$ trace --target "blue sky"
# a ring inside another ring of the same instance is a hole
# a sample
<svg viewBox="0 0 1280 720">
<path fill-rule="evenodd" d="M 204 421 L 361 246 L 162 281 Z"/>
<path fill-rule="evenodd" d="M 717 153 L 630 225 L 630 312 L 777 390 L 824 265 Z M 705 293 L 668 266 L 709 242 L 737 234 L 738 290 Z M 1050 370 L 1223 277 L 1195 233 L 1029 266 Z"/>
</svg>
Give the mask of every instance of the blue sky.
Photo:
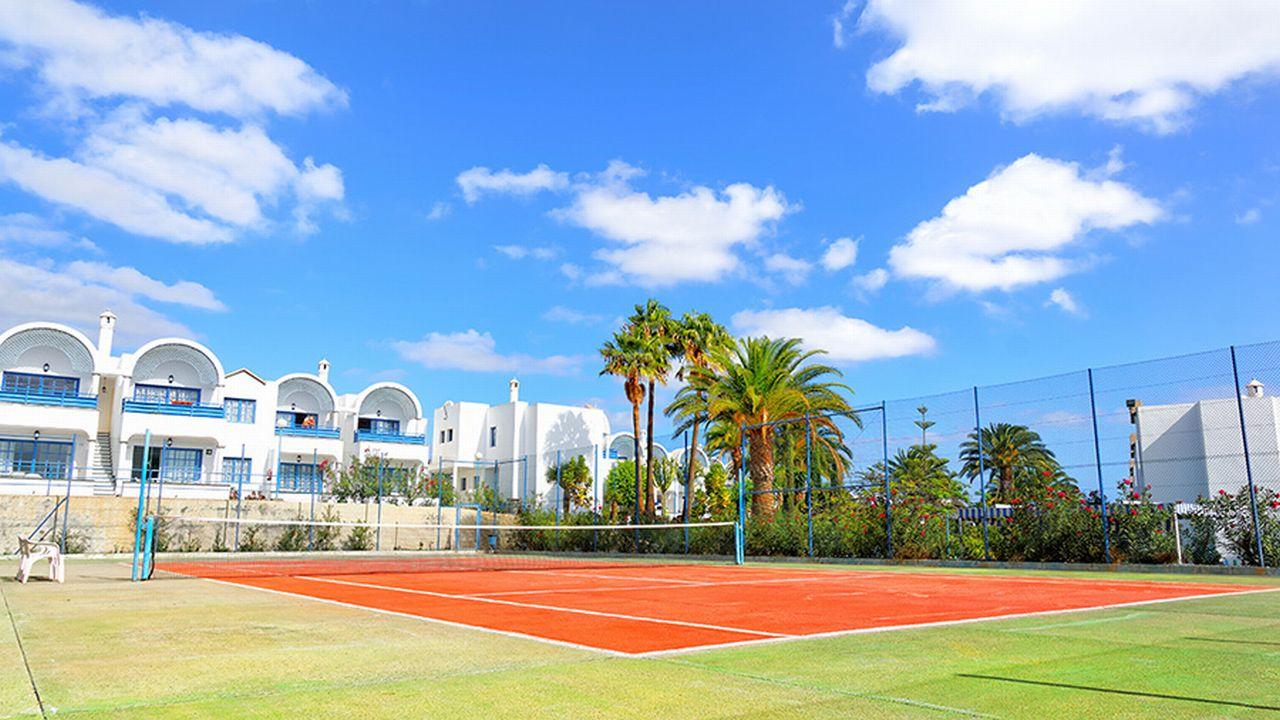
<svg viewBox="0 0 1280 720">
<path fill-rule="evenodd" d="M 70 3 L 59 0 L 0 11 L 0 325 L 45 318 L 92 329 L 103 306 L 118 312 L 124 348 L 161 335 L 190 333 L 216 350 L 225 364 L 276 377 L 330 358 L 338 391 L 355 391 L 377 378 L 403 381 L 430 406 L 451 399 L 502 401 L 508 376 L 520 375 L 526 398 L 625 408 L 618 383 L 597 377 L 596 349 L 633 305 L 653 295 L 677 311 L 706 310 L 738 332 L 790 333 L 829 350 L 862 401 L 871 402 L 1280 337 L 1270 309 L 1280 301 L 1274 228 L 1279 224 L 1280 10 L 1269 4 L 1056 4 L 1020 11 L 960 3 L 534 4 L 494 3 Z"/>
</svg>

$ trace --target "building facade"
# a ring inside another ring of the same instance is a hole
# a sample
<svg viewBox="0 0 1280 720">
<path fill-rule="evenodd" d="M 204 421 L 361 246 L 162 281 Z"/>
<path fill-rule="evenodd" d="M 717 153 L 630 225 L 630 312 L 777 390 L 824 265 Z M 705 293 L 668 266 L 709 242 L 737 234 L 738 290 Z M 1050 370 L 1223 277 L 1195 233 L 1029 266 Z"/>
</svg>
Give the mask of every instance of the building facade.
<svg viewBox="0 0 1280 720">
<path fill-rule="evenodd" d="M 117 494 L 135 492 L 142 475 L 165 484 L 168 494 L 224 498 L 235 492 L 269 497 L 316 492 L 325 466 L 355 457 L 378 456 L 388 465 L 416 468 L 429 464 L 428 424 L 415 393 L 398 383 L 376 383 L 355 394 L 338 395 L 329 383 L 329 362 L 321 360 L 315 373 L 295 373 L 270 381 L 244 368 L 226 373 L 216 353 L 199 343 L 184 338 L 165 338 L 146 343 L 132 353 L 112 354 L 117 317 L 104 311 L 96 343 L 75 329 L 54 323 L 27 323 L 0 333 L 0 492 L 48 493 L 56 482 L 76 494 Z"/>
</svg>

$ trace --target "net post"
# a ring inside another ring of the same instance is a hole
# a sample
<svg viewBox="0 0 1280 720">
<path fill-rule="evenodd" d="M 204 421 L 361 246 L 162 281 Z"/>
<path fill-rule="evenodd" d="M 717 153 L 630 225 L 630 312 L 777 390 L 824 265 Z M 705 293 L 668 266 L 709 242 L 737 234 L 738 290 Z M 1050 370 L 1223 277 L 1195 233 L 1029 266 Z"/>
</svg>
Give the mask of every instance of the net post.
<svg viewBox="0 0 1280 720">
<path fill-rule="evenodd" d="M 805 485 L 807 528 L 807 551 L 810 558 L 814 557 L 814 536 L 812 490 L 812 418 L 807 411 L 804 416 L 805 424 Z"/>
<path fill-rule="evenodd" d="M 975 441 L 978 453 L 980 490 L 981 496 L 981 506 L 984 560 L 990 560 L 989 539 L 989 529 L 984 458 L 983 441 L 983 436 L 980 415 L 980 404 L 978 387 L 974 385 L 973 390 L 975 425 Z"/>
<path fill-rule="evenodd" d="M 1095 464 L 1098 486 L 1102 532 L 1104 543 L 1104 557 L 1106 562 L 1111 562 L 1112 558 L 1109 533 L 1108 509 L 1100 455 L 1100 447 L 1095 388 L 1092 368 L 1087 368 L 1087 376 L 1089 389 Z"/>
<path fill-rule="evenodd" d="M 1235 346 L 1231 345 L 1230 353 L 1236 400 L 1242 439 L 1242 443 L 1253 528 L 1258 562 L 1258 567 L 1266 567 L 1263 539 L 1259 519 L 1255 486 L 1252 471 L 1248 440 L 1248 436 L 1239 377 Z"/>
<path fill-rule="evenodd" d="M 140 554 L 142 550 L 144 514 L 144 499 L 146 495 L 147 476 L 149 464 L 150 430 L 146 429 L 144 437 L 143 458 L 139 488 L 137 510 L 135 522 L 135 536 L 133 561 L 131 571 L 131 581 L 139 581 L 140 561 Z"/>
<path fill-rule="evenodd" d="M 892 559 L 894 553 L 892 533 L 892 504 L 890 478 L 888 462 L 887 415 L 887 406 L 883 400 L 880 405 L 882 433 L 882 464 L 885 499 L 886 531 L 886 542 L 887 552 L 886 559 Z"/>
</svg>

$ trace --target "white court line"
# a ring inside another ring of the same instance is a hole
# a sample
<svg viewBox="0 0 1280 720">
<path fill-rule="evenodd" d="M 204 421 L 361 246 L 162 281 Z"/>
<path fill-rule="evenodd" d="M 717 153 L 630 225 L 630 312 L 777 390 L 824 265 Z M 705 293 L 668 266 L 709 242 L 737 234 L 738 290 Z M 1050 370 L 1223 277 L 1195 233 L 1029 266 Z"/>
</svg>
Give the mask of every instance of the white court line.
<svg viewBox="0 0 1280 720">
<path fill-rule="evenodd" d="M 1280 588 L 1264 588 L 1252 590 L 1234 591 L 1151 600 L 1116 603 L 1078 608 L 1026 612 L 962 619 L 824 632 L 804 635 L 794 635 L 782 638 L 768 638 L 756 640 L 734 641 L 668 650 L 652 651 L 631 654 L 632 657 L 657 657 L 678 655 L 715 649 L 744 647 L 788 641 L 831 638 L 846 636 L 979 623 L 992 621 L 1087 612 L 1110 609 L 1186 601 L 1274 592 L 1280 592 Z"/>
<path fill-rule="evenodd" d="M 568 572 L 554 569 L 544 570 L 508 570 L 504 572 L 528 574 L 548 574 L 556 576 L 578 577 L 592 579 L 611 579 L 636 581 L 645 580 L 652 582 L 664 582 L 676 585 L 683 585 L 698 584 L 698 581 L 661 577 L 627 576 L 598 573 Z"/>
<path fill-rule="evenodd" d="M 295 576 L 299 579 L 342 585 L 430 596 L 448 599 L 497 604 L 517 607 L 610 618 L 632 621 L 703 629 L 769 638 L 792 638 L 800 636 L 757 630 L 753 630 L 708 624 L 605 612 L 532 603 L 527 603 L 468 595 L 451 594 L 425 590 L 308 576 Z"/>
<path fill-rule="evenodd" d="M 576 588 L 556 588 L 552 589 L 470 593 L 466 597 L 497 597 L 546 594 L 612 592 L 640 590 L 670 590 L 674 587 L 668 583 L 661 585 L 648 585 Z M 837 577 L 827 578 L 806 578 L 786 578 L 731 581 L 689 581 L 685 584 L 674 586 L 678 588 L 693 587 L 713 587 L 768 584 L 808 583 L 841 580 Z M 863 595 L 866 591 L 856 591 L 848 594 Z M 639 581 L 643 578 L 632 578 Z"/>
<path fill-rule="evenodd" d="M 456 628 L 478 631 L 502 636 L 535 641 L 563 647 L 586 651 L 617 657 L 631 657 L 635 654 L 594 646 L 581 644 L 513 631 L 502 630 L 379 608 L 317 597 L 309 595 L 228 581 L 186 575 L 179 573 L 169 573 L 187 579 L 200 580 L 230 587 L 246 589 L 283 596 L 295 599 L 303 599 L 348 608 L 404 618 Z M 156 572 L 169 572 L 161 569 Z"/>
</svg>

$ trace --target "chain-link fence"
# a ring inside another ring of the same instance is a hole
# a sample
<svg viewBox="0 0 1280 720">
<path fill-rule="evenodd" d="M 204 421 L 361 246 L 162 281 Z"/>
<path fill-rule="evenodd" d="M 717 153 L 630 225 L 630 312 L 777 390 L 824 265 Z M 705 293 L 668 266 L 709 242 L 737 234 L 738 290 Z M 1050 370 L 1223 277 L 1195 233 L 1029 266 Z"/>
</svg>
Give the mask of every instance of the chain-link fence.
<svg viewBox="0 0 1280 720">
<path fill-rule="evenodd" d="M 1268 388 L 1280 388 L 1280 344 L 1275 342 L 1082 371 L 886 403 L 840 415 L 791 418 L 783 422 L 745 427 L 740 472 L 748 517 L 745 542 L 748 555 L 1079 562 L 1280 564 L 1280 404 Z"/>
</svg>

